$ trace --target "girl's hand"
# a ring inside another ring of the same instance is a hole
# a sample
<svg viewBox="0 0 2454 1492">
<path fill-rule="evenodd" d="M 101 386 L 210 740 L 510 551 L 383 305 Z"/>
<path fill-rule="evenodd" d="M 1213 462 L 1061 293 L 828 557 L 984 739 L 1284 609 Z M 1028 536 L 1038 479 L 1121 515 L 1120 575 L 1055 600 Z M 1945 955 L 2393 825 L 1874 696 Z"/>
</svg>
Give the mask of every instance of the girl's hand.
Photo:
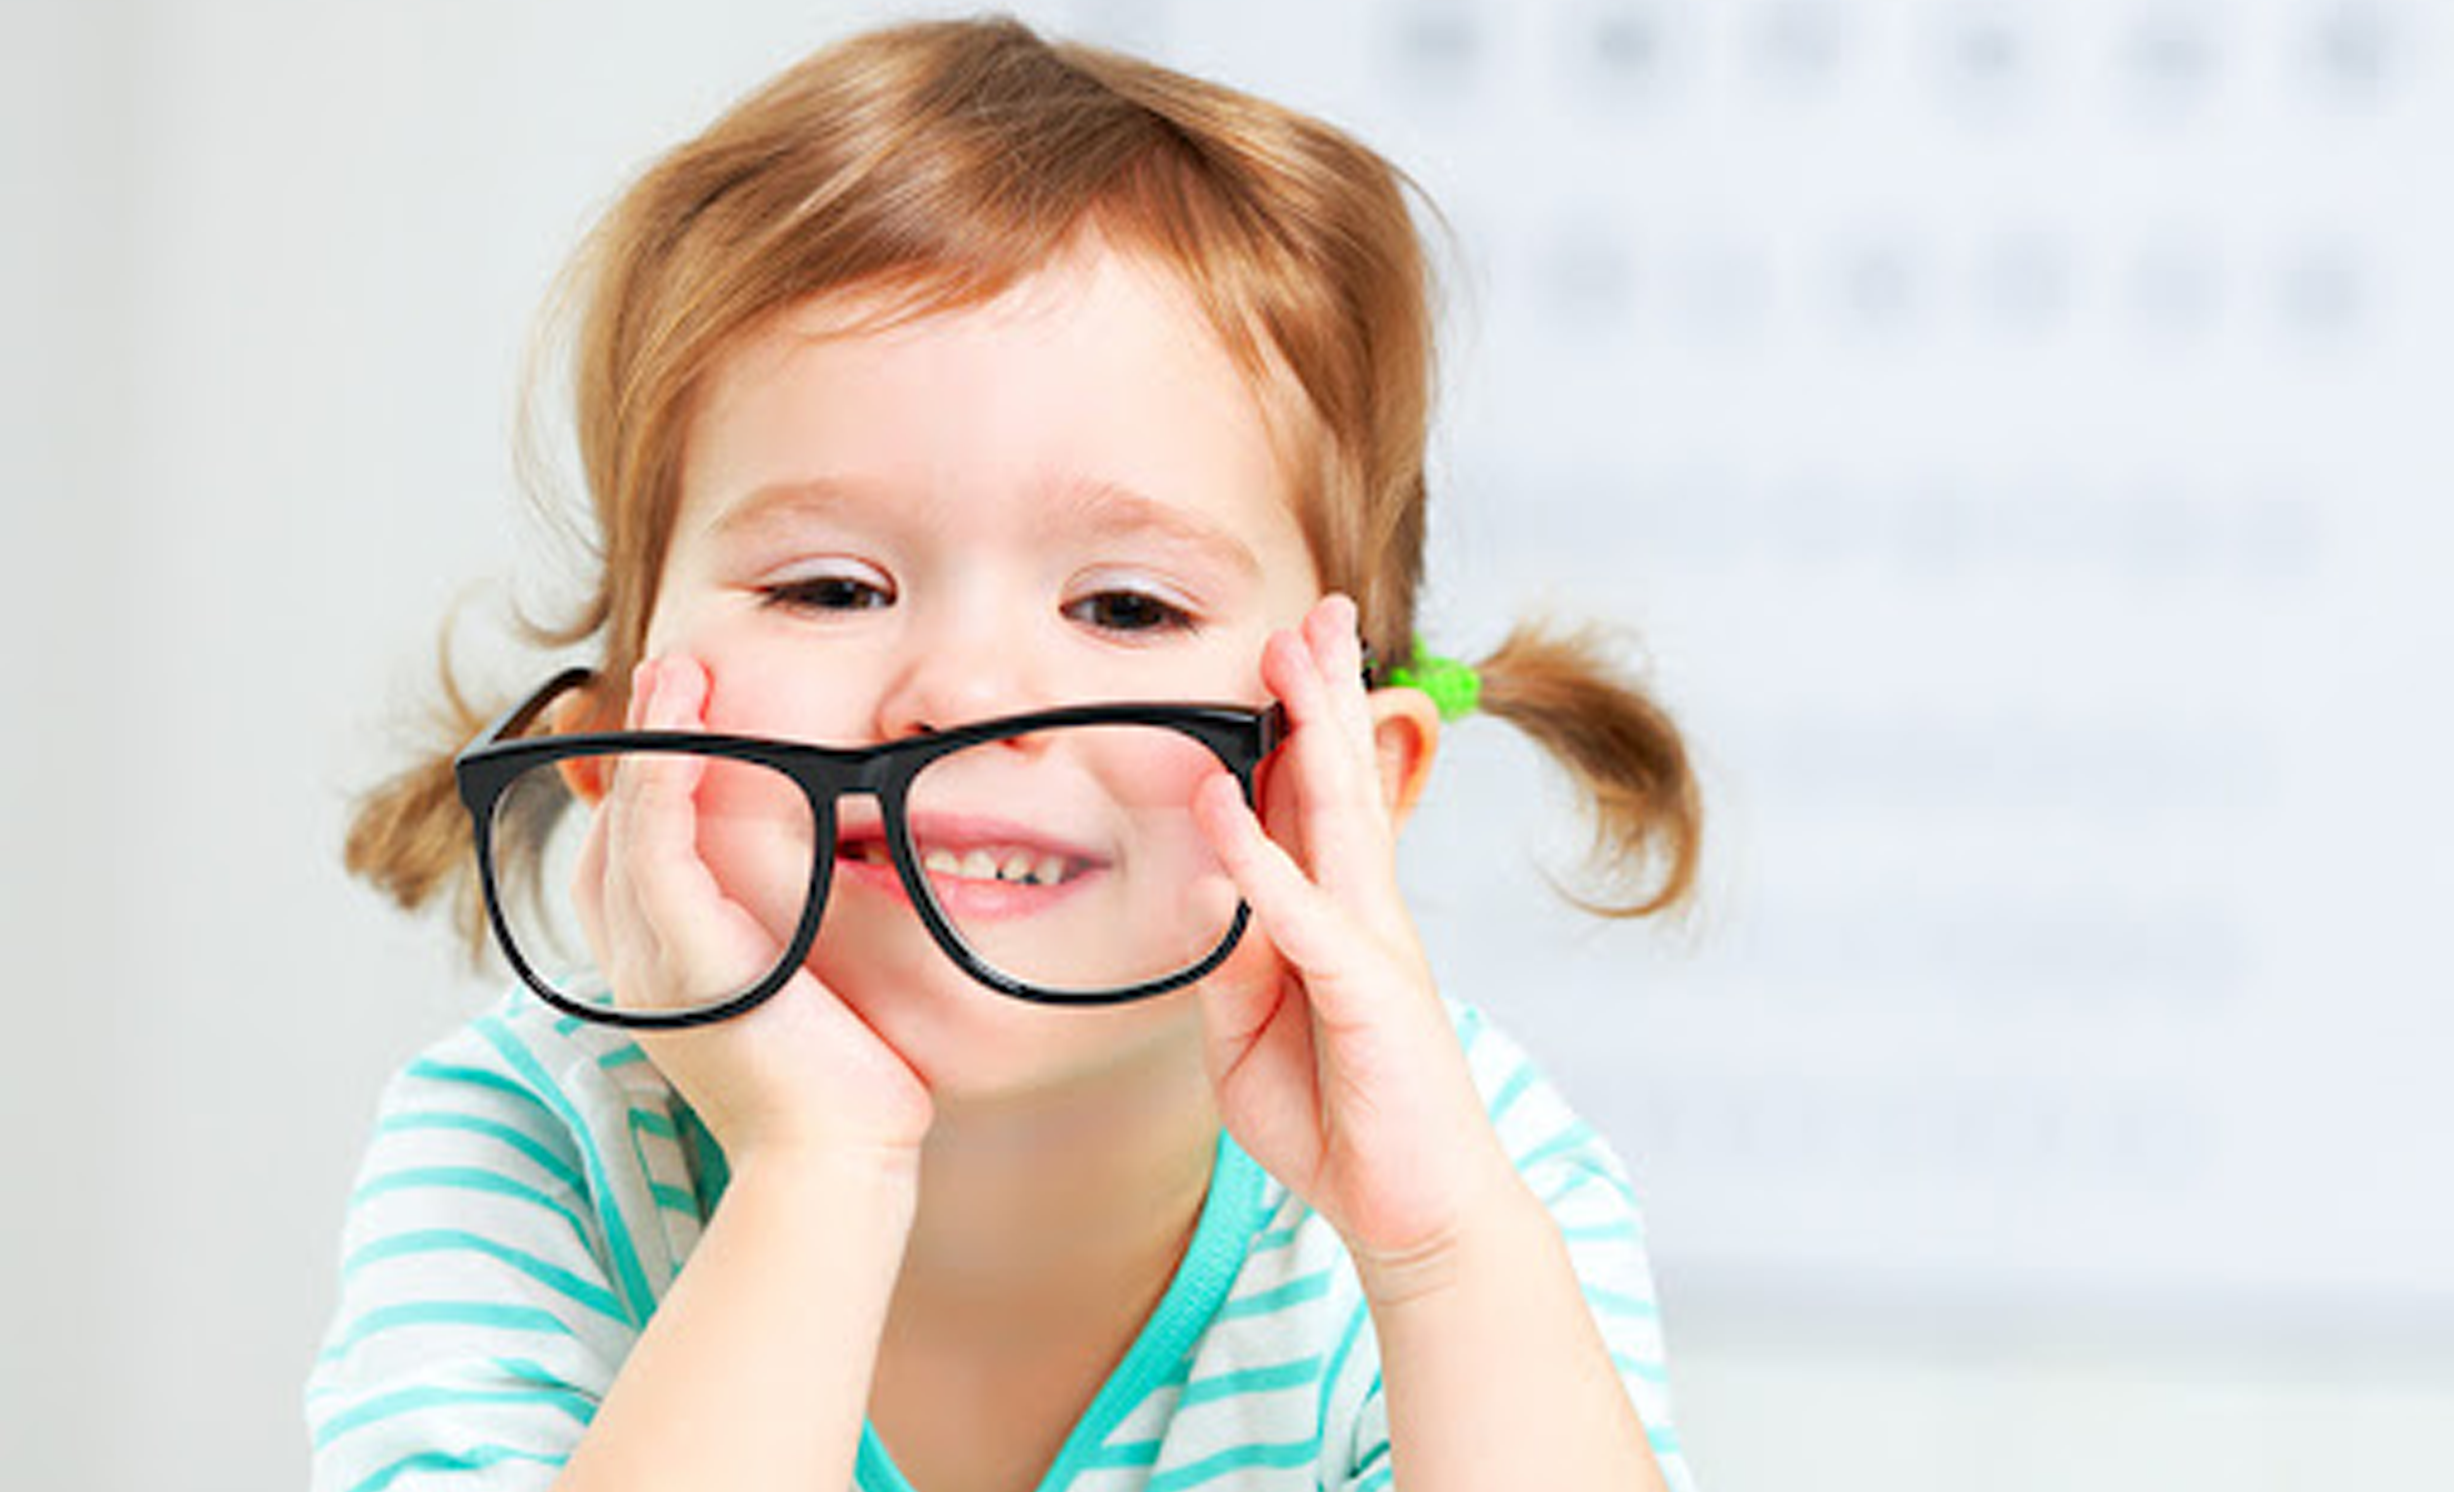
<svg viewBox="0 0 2454 1492">
<path fill-rule="evenodd" d="M 1292 730 L 1269 779 L 1266 831 L 1225 773 L 1204 784 L 1195 807 L 1209 842 L 1254 912 L 1253 927 L 1279 954 L 1262 978 L 1236 980 L 1237 960 L 1202 986 L 1207 1063 L 1226 1125 L 1243 1149 L 1337 1227 L 1372 1289 L 1435 1271 L 1516 1177 L 1489 1121 L 1397 886 L 1394 813 L 1384 783 L 1351 600 L 1334 594 L 1315 605 L 1298 632 L 1275 634 L 1263 652 L 1263 681 L 1286 708 Z"/>
<path fill-rule="evenodd" d="M 914 1165 L 933 1110 L 925 1085 L 899 1055 L 803 967 L 779 992 L 745 1015 L 685 1031 L 640 1033 L 640 1045 L 707 1125 L 736 1171 L 753 1155 L 786 1154 L 901 1170 Z M 695 796 L 706 763 L 686 755 L 633 759 L 606 784 L 575 872 L 574 892 L 584 933 L 622 1005 L 647 1009 L 677 1006 L 706 991 L 745 988 L 776 963 L 781 941 L 726 892 L 698 853 Z M 670 657 L 643 662 L 634 673 L 627 725 L 632 729 L 703 730 L 708 674 L 694 658 Z"/>
</svg>

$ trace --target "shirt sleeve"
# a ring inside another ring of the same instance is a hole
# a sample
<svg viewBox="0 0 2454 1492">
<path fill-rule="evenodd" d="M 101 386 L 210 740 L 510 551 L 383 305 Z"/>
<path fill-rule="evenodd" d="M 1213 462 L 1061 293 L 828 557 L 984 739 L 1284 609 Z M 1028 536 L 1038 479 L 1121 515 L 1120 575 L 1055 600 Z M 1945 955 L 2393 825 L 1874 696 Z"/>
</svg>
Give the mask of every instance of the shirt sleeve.
<svg viewBox="0 0 2454 1492">
<path fill-rule="evenodd" d="M 548 1486 L 573 1450 L 696 1230 L 688 1178 L 665 1175 L 680 1159 L 652 1149 L 672 1129 L 670 1107 L 625 1073 L 638 1048 L 510 1008 L 482 1018 L 411 1063 L 387 1088 L 345 1218 L 337 1308 L 308 1380 L 306 1403 L 316 1492 L 410 1492 L 422 1488 L 538 1488 Z"/>
<path fill-rule="evenodd" d="M 1627 1168 L 1602 1136 L 1576 1116 L 1530 1055 L 1471 1007 L 1452 1006 L 1452 1014 L 1492 1122 L 1520 1174 L 1558 1225 L 1590 1310 L 1630 1400 L 1638 1412 L 1669 1492 L 1697 1492 L 1674 1419 L 1660 1308 L 1655 1294 L 1638 1199 Z M 1376 1375 L 1356 1414 L 1354 1473 L 1345 1485 L 1351 1492 L 1389 1492 L 1392 1483 L 1384 1386 Z"/>
</svg>

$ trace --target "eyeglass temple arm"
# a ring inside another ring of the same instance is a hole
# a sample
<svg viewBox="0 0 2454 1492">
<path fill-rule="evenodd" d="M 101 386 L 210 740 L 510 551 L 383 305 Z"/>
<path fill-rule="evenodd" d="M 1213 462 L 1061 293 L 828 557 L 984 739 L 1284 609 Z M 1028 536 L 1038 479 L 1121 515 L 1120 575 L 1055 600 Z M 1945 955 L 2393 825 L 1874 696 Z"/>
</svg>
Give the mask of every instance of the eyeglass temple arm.
<svg viewBox="0 0 2454 1492">
<path fill-rule="evenodd" d="M 1285 740 L 1291 731 L 1284 702 L 1272 701 L 1261 715 L 1258 760 L 1267 760 Z M 1377 677 L 1379 666 L 1367 644 L 1363 650 L 1362 677 L 1367 690 L 1381 688 L 1383 682 Z"/>
<path fill-rule="evenodd" d="M 517 736 L 526 731 L 552 702 L 567 691 L 590 683 L 596 677 L 592 670 L 582 667 L 572 667 L 559 672 L 523 700 L 498 716 L 477 738 L 478 745 L 490 744 Z"/>
</svg>

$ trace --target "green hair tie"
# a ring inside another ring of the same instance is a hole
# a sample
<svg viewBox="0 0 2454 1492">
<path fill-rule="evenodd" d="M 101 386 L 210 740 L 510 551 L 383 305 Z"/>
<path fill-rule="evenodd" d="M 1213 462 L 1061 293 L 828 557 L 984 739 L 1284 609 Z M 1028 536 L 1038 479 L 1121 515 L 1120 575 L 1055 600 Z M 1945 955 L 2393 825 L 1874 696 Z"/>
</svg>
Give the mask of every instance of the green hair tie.
<svg viewBox="0 0 2454 1492">
<path fill-rule="evenodd" d="M 1417 688 L 1431 697 L 1443 722 L 1453 722 L 1475 713 L 1480 704 L 1481 682 L 1478 673 L 1468 664 L 1428 652 L 1417 639 L 1411 660 L 1391 668 L 1387 676 L 1389 685 Z"/>
</svg>

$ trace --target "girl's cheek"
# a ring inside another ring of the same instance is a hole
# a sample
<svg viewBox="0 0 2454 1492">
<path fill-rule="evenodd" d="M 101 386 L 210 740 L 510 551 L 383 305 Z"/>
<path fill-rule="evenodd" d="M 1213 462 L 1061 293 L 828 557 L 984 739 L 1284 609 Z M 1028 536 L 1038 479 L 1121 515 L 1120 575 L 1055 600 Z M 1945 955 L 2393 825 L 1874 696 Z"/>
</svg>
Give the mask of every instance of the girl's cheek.
<svg viewBox="0 0 2454 1492">
<path fill-rule="evenodd" d="M 867 744 L 876 702 L 864 699 L 864 683 L 857 668 L 814 663 L 805 658 L 770 659 L 745 650 L 713 653 L 702 658 L 709 684 L 704 720 L 709 730 L 829 745 Z"/>
</svg>

